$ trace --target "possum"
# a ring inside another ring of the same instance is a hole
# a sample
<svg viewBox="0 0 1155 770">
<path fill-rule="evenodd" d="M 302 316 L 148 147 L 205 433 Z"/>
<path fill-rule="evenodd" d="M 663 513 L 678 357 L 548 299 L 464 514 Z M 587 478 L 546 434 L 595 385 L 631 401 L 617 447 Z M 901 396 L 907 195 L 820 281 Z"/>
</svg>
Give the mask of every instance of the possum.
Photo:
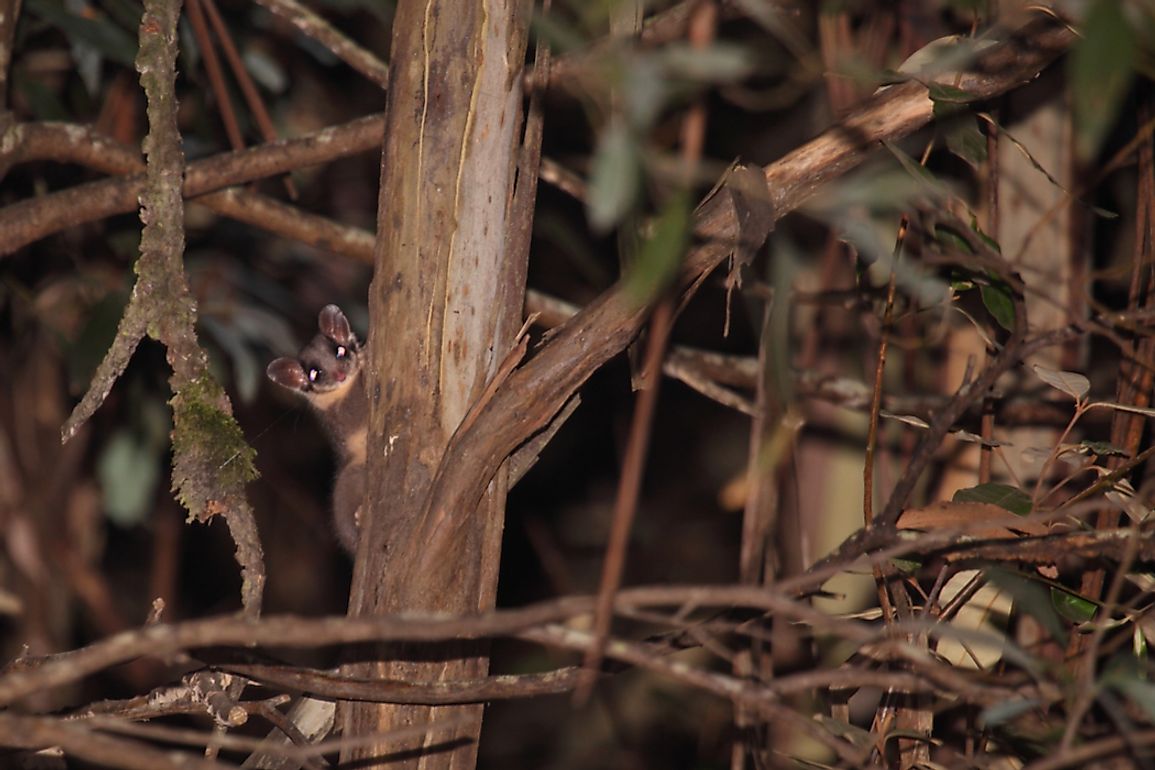
<svg viewBox="0 0 1155 770">
<path fill-rule="evenodd" d="M 362 508 L 366 493 L 366 452 L 368 401 L 361 372 L 363 361 L 362 347 L 343 312 L 335 305 L 328 305 L 320 311 L 318 318 L 319 333 L 295 357 L 279 357 L 267 366 L 267 376 L 274 382 L 303 396 L 316 413 L 338 457 L 338 465 L 332 501 L 334 526 L 339 542 L 348 553 L 355 553 Z"/>
</svg>

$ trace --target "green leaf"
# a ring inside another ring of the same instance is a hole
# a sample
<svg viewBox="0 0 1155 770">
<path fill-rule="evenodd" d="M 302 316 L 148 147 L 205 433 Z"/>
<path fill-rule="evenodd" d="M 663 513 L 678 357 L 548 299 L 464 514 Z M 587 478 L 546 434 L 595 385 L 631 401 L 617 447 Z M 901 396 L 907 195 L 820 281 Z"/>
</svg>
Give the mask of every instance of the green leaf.
<svg viewBox="0 0 1155 770">
<path fill-rule="evenodd" d="M 28 0 L 25 7 L 32 14 L 59 28 L 73 44 L 86 45 L 97 51 L 107 59 L 129 67 L 133 66 L 137 50 L 137 40 L 126 31 L 117 26 L 108 17 L 100 16 L 88 18 L 69 12 L 62 3 L 51 0 Z"/>
<path fill-rule="evenodd" d="M 961 116 L 958 120 L 952 121 L 946 126 L 945 139 L 948 148 L 951 152 L 976 170 L 987 161 L 987 139 L 980 129 L 977 121 L 972 117 Z"/>
<path fill-rule="evenodd" d="M 890 559 L 891 565 L 898 571 L 904 574 L 911 575 L 917 574 L 922 569 L 922 562 L 917 560 L 900 558 L 897 557 Z"/>
<path fill-rule="evenodd" d="M 957 502 L 975 502 L 992 504 L 1000 507 L 1016 515 L 1023 516 L 1030 514 L 1032 507 L 1032 501 L 1029 495 L 1016 487 L 1004 483 L 990 482 L 976 486 L 956 491 L 951 500 Z"/>
<path fill-rule="evenodd" d="M 251 402 L 255 399 L 263 374 L 264 369 L 242 336 L 240 328 L 236 325 L 223 324 L 210 317 L 202 316 L 200 320 L 202 326 L 218 343 L 231 362 L 238 395 L 243 402 Z"/>
<path fill-rule="evenodd" d="M 973 232 L 975 232 L 979 239 L 983 241 L 985 245 L 998 254 L 1002 254 L 1001 246 L 997 240 L 983 231 L 975 222 L 971 222 L 971 228 Z"/>
<path fill-rule="evenodd" d="M 119 526 L 128 527 L 141 523 L 145 518 L 155 491 L 159 475 L 157 457 L 153 449 L 137 436 L 127 430 L 118 430 L 104 447 L 97 461 L 97 474 L 101 485 L 103 508 L 109 519 Z"/>
<path fill-rule="evenodd" d="M 875 737 L 868 731 L 855 725 L 821 714 L 815 714 L 814 719 L 833 735 L 844 739 L 853 745 L 863 749 L 870 749 L 875 744 Z"/>
<path fill-rule="evenodd" d="M 975 97 L 967 91 L 948 84 L 938 83 L 930 83 L 928 87 L 928 94 L 934 103 L 934 117 L 940 117 L 955 112 L 958 105 L 963 105 L 974 101 Z"/>
<path fill-rule="evenodd" d="M 1107 664 L 1099 684 L 1115 690 L 1123 695 L 1133 703 L 1146 712 L 1149 718 L 1155 719 L 1155 684 L 1147 680 L 1143 671 L 1137 661 L 1132 657 L 1119 653 Z"/>
<path fill-rule="evenodd" d="M 271 92 L 279 95 L 285 93 L 289 86 L 291 81 L 290 75 L 276 58 L 265 51 L 255 47 L 246 51 L 243 55 L 243 60 L 245 68 L 259 84 Z M 308 39 L 301 35 L 299 39 Z"/>
<path fill-rule="evenodd" d="M 939 75 L 966 67 L 971 64 L 982 51 L 996 45 L 998 41 L 988 36 L 981 38 L 952 34 L 931 41 L 910 55 L 899 67 L 899 72 L 929 84 Z M 938 89 L 938 93 L 942 99 L 960 100 L 965 92 L 953 86 L 943 86 Z"/>
<path fill-rule="evenodd" d="M 1115 456 L 1120 456 L 1124 457 L 1131 456 L 1129 452 L 1108 442 L 1102 441 L 1083 440 L 1077 445 L 1090 453 L 1100 457 Z"/>
<path fill-rule="evenodd" d="M 660 60 L 669 76 L 703 83 L 723 83 L 736 81 L 749 75 L 753 69 L 754 61 L 751 51 L 745 47 L 726 43 L 715 43 L 704 49 L 698 49 L 686 44 L 669 44 L 660 49 Z"/>
<path fill-rule="evenodd" d="M 656 55 L 652 53 L 640 53 L 616 60 L 618 65 L 608 67 L 607 84 L 620 83 L 622 94 L 622 114 L 626 122 L 638 136 L 644 136 L 650 131 L 670 102 L 674 94 L 673 82 Z"/>
<path fill-rule="evenodd" d="M 141 3 L 137 0 L 101 0 L 98 7 L 112 18 L 118 26 L 124 30 L 135 31 L 139 28 L 141 13 Z"/>
<path fill-rule="evenodd" d="M 604 234 L 635 208 L 641 187 L 640 147 L 633 133 L 620 121 L 612 121 L 599 136 L 592 161 L 587 201 L 587 211 L 591 226 L 594 230 Z"/>
<path fill-rule="evenodd" d="M 1032 368 L 1035 374 L 1045 383 L 1079 401 L 1089 392 L 1090 382 L 1084 375 L 1074 372 L 1055 370 L 1033 364 Z M 1116 406 L 1118 405 L 1104 404 L 1104 406 Z"/>
<path fill-rule="evenodd" d="M 963 255 L 974 255 L 974 248 L 952 227 L 936 224 L 933 232 L 934 240 L 943 247 L 944 251 L 953 252 Z M 952 280 L 956 280 L 965 275 L 968 279 L 974 274 L 953 270 L 952 275 Z"/>
<path fill-rule="evenodd" d="M 1067 630 L 1051 599 L 1047 588 L 1034 579 L 1030 579 L 1019 573 L 1001 569 L 990 569 L 987 573 L 988 580 L 994 583 L 1011 595 L 1015 601 L 1015 605 L 1035 618 L 1044 629 L 1049 632 L 1052 638 L 1062 644 L 1066 644 Z"/>
<path fill-rule="evenodd" d="M 921 192 L 935 199 L 949 197 L 951 191 L 949 185 L 935 176 L 931 170 L 911 157 L 896 145 L 890 142 L 884 142 L 883 146 L 893 155 L 910 177 L 920 184 Z"/>
<path fill-rule="evenodd" d="M 1136 52 L 1135 36 L 1124 14 L 1124 4 L 1115 0 L 1096 0 L 1085 18 L 1081 37 L 1076 43 L 1067 64 L 1073 95 L 1077 153 L 1084 161 L 1092 158 L 1116 119 L 1133 77 L 1132 67 Z"/>
<path fill-rule="evenodd" d="M 31 115 L 38 120 L 47 121 L 68 121 L 74 117 L 72 113 L 54 89 L 48 87 L 40 80 L 26 75 L 22 69 L 17 69 L 13 74 L 13 82 L 16 88 L 26 102 Z"/>
<path fill-rule="evenodd" d="M 1155 684 L 1136 678 L 1120 678 L 1111 683 L 1117 690 L 1124 694 L 1127 698 L 1145 711 L 1150 719 L 1155 719 Z"/>
<path fill-rule="evenodd" d="M 1093 619 L 1097 608 L 1094 603 L 1076 594 L 1053 587 L 1051 587 L 1051 604 L 1060 616 L 1073 623 L 1079 624 L 1088 622 Z"/>
<path fill-rule="evenodd" d="M 984 709 L 978 717 L 979 724 L 984 728 L 990 728 L 999 726 L 1014 719 L 1020 715 L 1028 712 L 1040 706 L 1042 701 L 1035 699 L 1015 699 L 1007 701 L 996 703 Z"/>
<path fill-rule="evenodd" d="M 1007 331 L 1013 331 L 1015 322 L 1015 307 L 1011 290 L 1007 285 L 1001 282 L 980 286 L 980 294 L 984 305 L 998 324 Z"/>
<path fill-rule="evenodd" d="M 561 16 L 557 14 L 546 14 L 534 13 L 532 23 L 532 27 L 535 37 L 543 39 L 558 55 L 586 47 L 590 41 L 577 28 L 574 24 L 561 20 Z M 379 5 L 378 0 L 369 0 L 366 5 Z"/>
<path fill-rule="evenodd" d="M 918 177 L 894 166 L 872 168 L 870 173 L 848 175 L 845 179 L 845 184 L 830 185 L 804 207 L 809 210 L 818 210 L 842 217 L 850 209 L 859 208 L 861 216 L 868 212 L 893 212 L 901 210 L 920 198 L 927 187 L 922 183 L 929 178 L 925 174 Z"/>
<path fill-rule="evenodd" d="M 1073 191 L 1064 187 L 1034 155 L 1029 148 L 1017 139 L 1013 133 L 1004 126 L 998 123 L 991 114 L 983 112 L 978 114 L 985 120 L 998 126 L 1000 140 L 1006 140 L 1022 154 L 1032 166 L 1050 182 L 1053 186 L 1067 194 L 1089 210 L 1101 217 L 1111 219 L 1118 218 L 1118 214 L 1109 210 L 1094 205 L 1080 197 Z"/>
<path fill-rule="evenodd" d="M 928 87 L 928 95 L 933 102 L 933 114 L 936 120 L 940 122 L 947 139 L 948 148 L 952 149 L 952 138 L 961 128 L 968 128 L 982 139 L 982 153 L 985 157 L 986 140 L 978 130 L 976 120 L 965 116 L 966 105 L 974 101 L 975 97 L 962 89 L 943 83 L 929 82 Z M 970 159 L 964 156 L 960 156 L 970 164 Z"/>
<path fill-rule="evenodd" d="M 688 194 L 677 194 L 667 202 L 653 224 L 651 233 L 644 240 L 639 250 L 637 260 L 632 266 L 625 280 L 625 289 L 628 295 L 641 304 L 646 304 L 669 284 L 675 275 L 686 249 L 688 242 L 691 211 Z"/>
</svg>

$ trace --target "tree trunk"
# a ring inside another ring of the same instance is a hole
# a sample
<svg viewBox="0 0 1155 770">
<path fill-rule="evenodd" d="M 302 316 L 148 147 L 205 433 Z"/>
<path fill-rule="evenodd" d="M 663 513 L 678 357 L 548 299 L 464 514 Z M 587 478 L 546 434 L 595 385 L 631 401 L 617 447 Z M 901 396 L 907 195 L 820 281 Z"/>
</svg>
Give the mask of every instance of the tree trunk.
<svg viewBox="0 0 1155 770">
<path fill-rule="evenodd" d="M 520 74 L 524 60 L 530 5 L 519 0 L 449 2 L 400 0 L 394 24 L 373 282 L 370 291 L 371 330 L 367 382 L 370 404 L 368 489 L 349 611 L 354 616 L 416 611 L 467 614 L 494 606 L 505 498 L 504 472 L 498 472 L 476 510 L 450 511 L 458 520 L 453 536 L 431 545 L 419 534 L 428 517 L 427 497 L 435 475 L 459 470 L 438 467 L 449 440 L 510 349 L 521 323 L 526 254 L 507 254 L 505 237 L 515 177 L 522 98 Z M 388 740 L 353 751 L 346 759 L 406 755 L 408 767 L 473 767 L 483 707 L 423 707 L 361 704 L 350 706 L 344 718 L 346 736 L 381 732 L 453 717 L 456 726 L 402 742 Z M 409 680 L 460 679 L 485 675 L 488 662 L 484 644 L 464 642 L 458 644 L 387 649 L 386 660 L 359 674 Z M 428 573 L 413 572 L 419 562 L 448 566 Z"/>
</svg>

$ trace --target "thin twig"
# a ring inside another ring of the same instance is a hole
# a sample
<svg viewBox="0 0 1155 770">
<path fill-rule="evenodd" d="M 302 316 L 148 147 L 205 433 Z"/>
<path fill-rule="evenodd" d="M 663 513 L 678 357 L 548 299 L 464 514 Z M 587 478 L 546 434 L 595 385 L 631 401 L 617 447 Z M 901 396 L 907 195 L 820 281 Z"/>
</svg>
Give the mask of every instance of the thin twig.
<svg viewBox="0 0 1155 770">
<path fill-rule="evenodd" d="M 223 51 L 247 105 L 264 140 L 268 142 L 276 141 L 278 135 L 266 106 L 238 51 L 228 28 L 221 16 L 214 0 L 195 0 L 203 5 L 205 13 L 219 40 Z M 298 197 L 296 188 L 290 175 L 286 174 L 283 178 L 283 184 L 290 199 L 294 200 Z M 243 147 L 243 140 L 234 144 L 234 150 Z"/>
<path fill-rule="evenodd" d="M 245 145 L 217 52 L 207 25 L 204 6 L 208 0 L 187 0 L 187 15 L 202 57 L 209 80 L 211 89 L 216 98 L 217 106 L 232 150 L 242 149 Z"/>
<path fill-rule="evenodd" d="M 1098 688 L 1095 681 L 1097 668 L 1096 663 L 1097 654 L 1112 620 L 1112 615 L 1117 607 L 1122 589 L 1126 582 L 1138 552 L 1141 535 L 1139 525 L 1135 523 L 1131 528 L 1131 535 L 1126 542 L 1127 546 L 1122 559 L 1117 566 L 1096 622 L 1082 652 L 1083 658 L 1078 667 L 1080 683 L 1076 697 L 1069 711 L 1059 750 L 1060 755 L 1070 751 L 1084 716 L 1098 697 Z"/>
<path fill-rule="evenodd" d="M 371 52 L 350 39 L 308 8 L 293 0 L 256 0 L 259 4 L 274 14 L 288 21 L 303 34 L 317 41 L 354 69 L 384 89 L 389 86 L 389 70 L 387 65 L 382 62 Z"/>
<path fill-rule="evenodd" d="M 656 406 L 660 380 L 659 371 L 673 321 L 673 302 L 668 297 L 659 303 L 651 319 L 644 366 L 644 382 L 635 407 L 613 514 L 612 527 L 606 548 L 594 622 L 595 637 L 600 640 L 607 640 L 610 629 L 614 596 L 620 587 L 632 524 L 635 516 Z M 599 644 L 587 648 L 583 665 L 587 672 L 586 679 L 575 693 L 575 700 L 580 703 L 589 698 L 594 682 L 595 672 L 600 668 L 602 652 Z"/>
</svg>

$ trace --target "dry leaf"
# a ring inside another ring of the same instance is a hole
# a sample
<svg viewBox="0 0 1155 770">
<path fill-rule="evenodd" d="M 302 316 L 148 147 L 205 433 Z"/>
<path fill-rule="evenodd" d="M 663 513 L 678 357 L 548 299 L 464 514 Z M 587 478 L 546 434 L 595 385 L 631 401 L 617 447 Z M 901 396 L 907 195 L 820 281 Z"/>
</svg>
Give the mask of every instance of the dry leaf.
<svg viewBox="0 0 1155 770">
<path fill-rule="evenodd" d="M 1045 535 L 1049 533 L 1048 527 L 1043 523 L 1018 516 L 998 506 L 988 503 L 941 501 L 925 507 L 908 509 L 901 514 L 897 523 L 898 528 L 931 531 L 946 529 L 959 530 L 965 535 L 980 539 L 998 539 L 1015 538 L 1024 535 Z"/>
</svg>

